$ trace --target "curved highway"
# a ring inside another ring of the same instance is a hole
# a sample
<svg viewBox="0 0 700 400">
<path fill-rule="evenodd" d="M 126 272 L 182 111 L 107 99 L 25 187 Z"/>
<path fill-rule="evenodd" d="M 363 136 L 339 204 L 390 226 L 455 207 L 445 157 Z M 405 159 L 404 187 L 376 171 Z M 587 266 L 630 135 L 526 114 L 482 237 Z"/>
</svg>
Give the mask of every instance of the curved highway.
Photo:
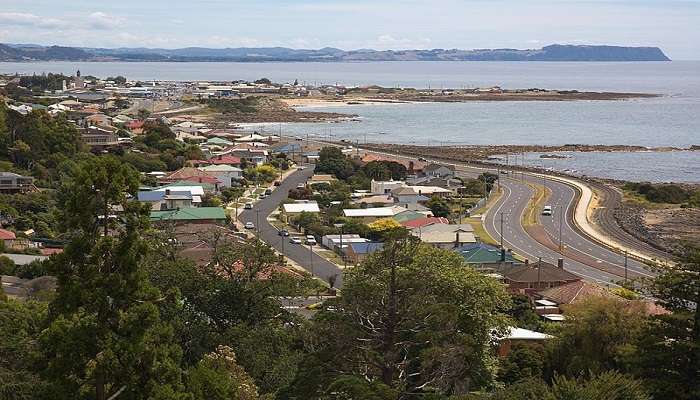
<svg viewBox="0 0 700 400">
<path fill-rule="evenodd" d="M 626 277 L 631 278 L 655 276 L 642 263 L 618 253 L 582 234 L 573 224 L 573 216 L 578 197 L 576 189 L 564 183 L 525 173 L 517 173 L 513 176 L 512 170 L 508 175 L 500 174 L 502 195 L 496 203 L 490 207 L 484 216 L 484 228 L 493 239 L 499 242 L 503 231 L 503 247 L 513 250 L 517 254 L 534 262 L 540 258 L 544 261 L 556 265 L 559 258 L 563 258 L 565 269 L 577 274 L 587 280 L 606 285 L 615 286 Z M 540 225 L 523 227 L 523 217 L 535 193 L 533 185 L 544 185 L 548 188 L 550 194 L 545 203 L 553 207 L 553 216 L 539 216 Z M 499 173 L 495 168 L 476 167 L 442 160 L 429 160 L 427 161 L 456 166 L 457 175 L 474 178 L 484 172 Z M 390 156 L 413 159 L 417 156 L 408 157 L 394 154 Z M 559 244 L 561 228 L 561 251 Z"/>
<path fill-rule="evenodd" d="M 484 226 L 489 235 L 499 242 L 502 232 L 504 247 L 512 249 L 516 253 L 533 261 L 541 257 L 543 261 L 555 264 L 559 258 L 564 258 L 564 268 L 589 280 L 608 285 L 614 285 L 625 278 L 625 258 L 623 254 L 619 254 L 582 235 L 572 224 L 573 216 L 577 194 L 575 189 L 563 183 L 547 180 L 544 183 L 551 193 L 545 204 L 552 206 L 553 216 L 540 216 L 541 227 L 537 226 L 526 229 L 522 223 L 524 214 L 535 192 L 531 185 L 543 185 L 542 178 L 523 174 L 521 180 L 501 176 L 502 197 L 487 211 L 484 220 Z M 654 276 L 640 263 L 630 258 L 627 261 L 627 278 Z M 560 230 L 561 228 L 561 252 L 559 246 Z M 503 232 L 501 228 L 501 217 L 503 221 Z M 562 209 L 565 215 L 561 215 Z"/>
</svg>

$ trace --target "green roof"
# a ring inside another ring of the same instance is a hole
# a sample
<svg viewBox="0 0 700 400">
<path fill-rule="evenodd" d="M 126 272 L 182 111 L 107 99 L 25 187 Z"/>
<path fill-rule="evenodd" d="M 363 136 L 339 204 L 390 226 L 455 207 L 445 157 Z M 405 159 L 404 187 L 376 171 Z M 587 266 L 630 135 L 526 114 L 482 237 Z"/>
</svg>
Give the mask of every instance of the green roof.
<svg viewBox="0 0 700 400">
<path fill-rule="evenodd" d="M 226 145 L 228 146 L 233 145 L 233 142 L 217 137 L 213 137 L 213 138 L 208 139 L 206 143 L 208 144 L 219 145 Z"/>
<path fill-rule="evenodd" d="M 151 221 L 162 221 L 166 220 L 171 221 L 184 221 L 207 220 L 225 220 L 226 216 L 223 208 L 219 207 L 194 207 L 190 208 L 183 208 L 174 210 L 158 211 L 152 211 L 150 215 Z"/>
<path fill-rule="evenodd" d="M 501 262 L 501 250 L 497 247 L 482 243 L 477 243 L 475 244 L 465 245 L 455 250 L 462 255 L 467 263 L 472 264 L 489 264 Z M 512 257 L 512 253 L 506 251 L 505 256 L 505 262 L 510 263 L 518 263 L 518 261 Z"/>
<path fill-rule="evenodd" d="M 413 211 L 407 210 L 399 213 L 393 216 L 394 220 L 400 223 L 411 221 L 417 219 L 424 218 L 427 216 L 424 214 Z"/>
</svg>

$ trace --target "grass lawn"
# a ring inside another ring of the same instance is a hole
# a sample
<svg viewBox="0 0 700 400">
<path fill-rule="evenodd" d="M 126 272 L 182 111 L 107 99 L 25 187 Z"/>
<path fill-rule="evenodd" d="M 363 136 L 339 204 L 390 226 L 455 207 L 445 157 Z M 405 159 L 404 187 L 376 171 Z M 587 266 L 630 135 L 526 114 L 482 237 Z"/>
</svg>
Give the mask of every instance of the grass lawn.
<svg viewBox="0 0 700 400">
<path fill-rule="evenodd" d="M 535 192 L 534 197 L 530 200 L 526 209 L 523 215 L 523 226 L 530 226 L 539 224 L 539 216 L 547 200 L 551 194 L 551 190 L 540 185 L 527 183 Z"/>
<path fill-rule="evenodd" d="M 481 218 L 470 217 L 470 218 L 463 219 L 463 222 L 469 223 L 473 227 L 475 235 L 483 242 L 489 244 L 496 245 L 500 244 L 488 234 L 484 228 Z"/>
</svg>

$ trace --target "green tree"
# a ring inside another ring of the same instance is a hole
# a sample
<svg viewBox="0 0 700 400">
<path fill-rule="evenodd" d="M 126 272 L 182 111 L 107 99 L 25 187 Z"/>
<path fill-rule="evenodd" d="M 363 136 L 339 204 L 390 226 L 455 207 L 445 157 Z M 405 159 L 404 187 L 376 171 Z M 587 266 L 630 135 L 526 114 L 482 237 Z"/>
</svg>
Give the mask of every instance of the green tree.
<svg viewBox="0 0 700 400">
<path fill-rule="evenodd" d="M 206 355 L 198 364 L 189 371 L 187 381 L 188 390 L 193 394 L 195 399 L 220 400 L 254 400 L 259 398 L 255 384 L 242 367 L 237 364 L 235 352 L 230 348 L 225 346 L 219 346 L 216 351 Z"/>
<path fill-rule="evenodd" d="M 431 211 L 435 217 L 446 217 L 450 215 L 451 210 L 446 200 L 438 196 L 433 196 L 426 204 Z"/>
<path fill-rule="evenodd" d="M 635 354 L 637 359 L 635 371 L 636 375 L 644 379 L 655 398 L 692 399 L 700 399 L 700 333 L 700 316 L 697 305 L 700 304 L 700 249 L 690 246 L 676 264 L 664 266 L 660 274 L 650 285 L 651 294 L 671 313 L 652 317 L 644 328 L 638 345 L 640 350 Z"/>
<path fill-rule="evenodd" d="M 624 371 L 629 371 L 630 356 L 639 351 L 636 346 L 646 319 L 644 304 L 608 298 L 594 298 L 578 304 L 569 306 L 566 310 L 567 319 L 556 334 L 557 338 L 550 341 L 550 367 L 556 373 L 566 376 L 579 376 L 589 373 L 595 374 L 612 369 Z"/>
<path fill-rule="evenodd" d="M 321 391 L 338 377 L 344 375 L 363 377 L 371 382 L 377 381 L 405 395 L 434 392 L 442 394 L 462 394 L 491 383 L 493 358 L 490 346 L 492 332 L 505 330 L 506 319 L 497 311 L 507 306 L 508 298 L 500 285 L 466 266 L 457 254 L 427 246 L 411 239 L 386 242 L 384 249 L 371 255 L 363 264 L 346 271 L 342 296 L 335 302 L 329 303 L 314 320 L 315 348 L 319 350 L 309 362 L 308 370 L 295 381 L 314 374 L 312 380 L 296 387 L 308 397 Z"/>
<path fill-rule="evenodd" d="M 56 397 L 105 399 L 118 394 L 125 398 L 139 399 L 154 398 L 182 398 L 179 363 L 181 349 L 174 344 L 172 328 L 160 319 L 157 303 L 165 300 L 149 283 L 140 264 L 147 248 L 141 236 L 148 225 L 148 207 L 133 200 L 139 185 L 139 173 L 110 156 L 92 158 L 78 165 L 71 176 L 65 177 L 59 196 L 63 223 L 70 240 L 64 252 L 52 258 L 51 269 L 58 282 L 57 295 L 50 305 L 49 326 L 41 335 L 41 344 L 47 364 L 45 374 Z"/>
<path fill-rule="evenodd" d="M 353 175 L 355 169 L 350 159 L 345 154 L 344 155 L 339 147 L 332 146 L 322 148 L 319 154 L 319 159 L 316 165 L 315 170 L 316 173 L 323 173 L 335 175 L 338 179 L 346 179 Z"/>
<path fill-rule="evenodd" d="M 40 357 L 38 338 L 42 329 L 46 315 L 47 308 L 45 303 L 33 301 L 22 302 L 13 300 L 4 300 L 0 298 L 0 350 L 0 399 L 30 399 L 37 398 L 46 390 L 46 385 L 39 373 L 40 366 L 39 361 Z"/>
<path fill-rule="evenodd" d="M 544 365 L 544 349 L 541 345 L 523 344 L 519 344 L 515 343 L 512 347 L 506 358 L 501 362 L 501 366 L 498 375 L 500 380 L 508 385 L 526 379 L 533 378 L 537 378 L 541 379 Z"/>
</svg>

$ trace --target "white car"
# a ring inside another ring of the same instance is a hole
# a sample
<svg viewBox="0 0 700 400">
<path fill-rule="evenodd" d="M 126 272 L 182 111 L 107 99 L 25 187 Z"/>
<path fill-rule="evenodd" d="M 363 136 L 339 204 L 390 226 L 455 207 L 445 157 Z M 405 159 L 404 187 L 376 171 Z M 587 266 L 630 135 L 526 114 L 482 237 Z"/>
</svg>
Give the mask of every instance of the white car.
<svg viewBox="0 0 700 400">
<path fill-rule="evenodd" d="M 312 235 L 307 235 L 306 238 L 306 244 L 311 245 L 316 245 L 317 243 L 315 237 Z"/>
<path fill-rule="evenodd" d="M 542 215 L 547 216 L 551 216 L 552 214 L 552 207 L 550 206 L 546 206 L 543 208 Z"/>
<path fill-rule="evenodd" d="M 252 222 L 246 222 L 244 225 L 245 229 L 254 229 L 255 227 L 254 223 Z"/>
<path fill-rule="evenodd" d="M 302 244 L 302 242 L 301 238 L 297 237 L 291 237 L 290 239 L 290 243 L 295 244 Z"/>
</svg>

